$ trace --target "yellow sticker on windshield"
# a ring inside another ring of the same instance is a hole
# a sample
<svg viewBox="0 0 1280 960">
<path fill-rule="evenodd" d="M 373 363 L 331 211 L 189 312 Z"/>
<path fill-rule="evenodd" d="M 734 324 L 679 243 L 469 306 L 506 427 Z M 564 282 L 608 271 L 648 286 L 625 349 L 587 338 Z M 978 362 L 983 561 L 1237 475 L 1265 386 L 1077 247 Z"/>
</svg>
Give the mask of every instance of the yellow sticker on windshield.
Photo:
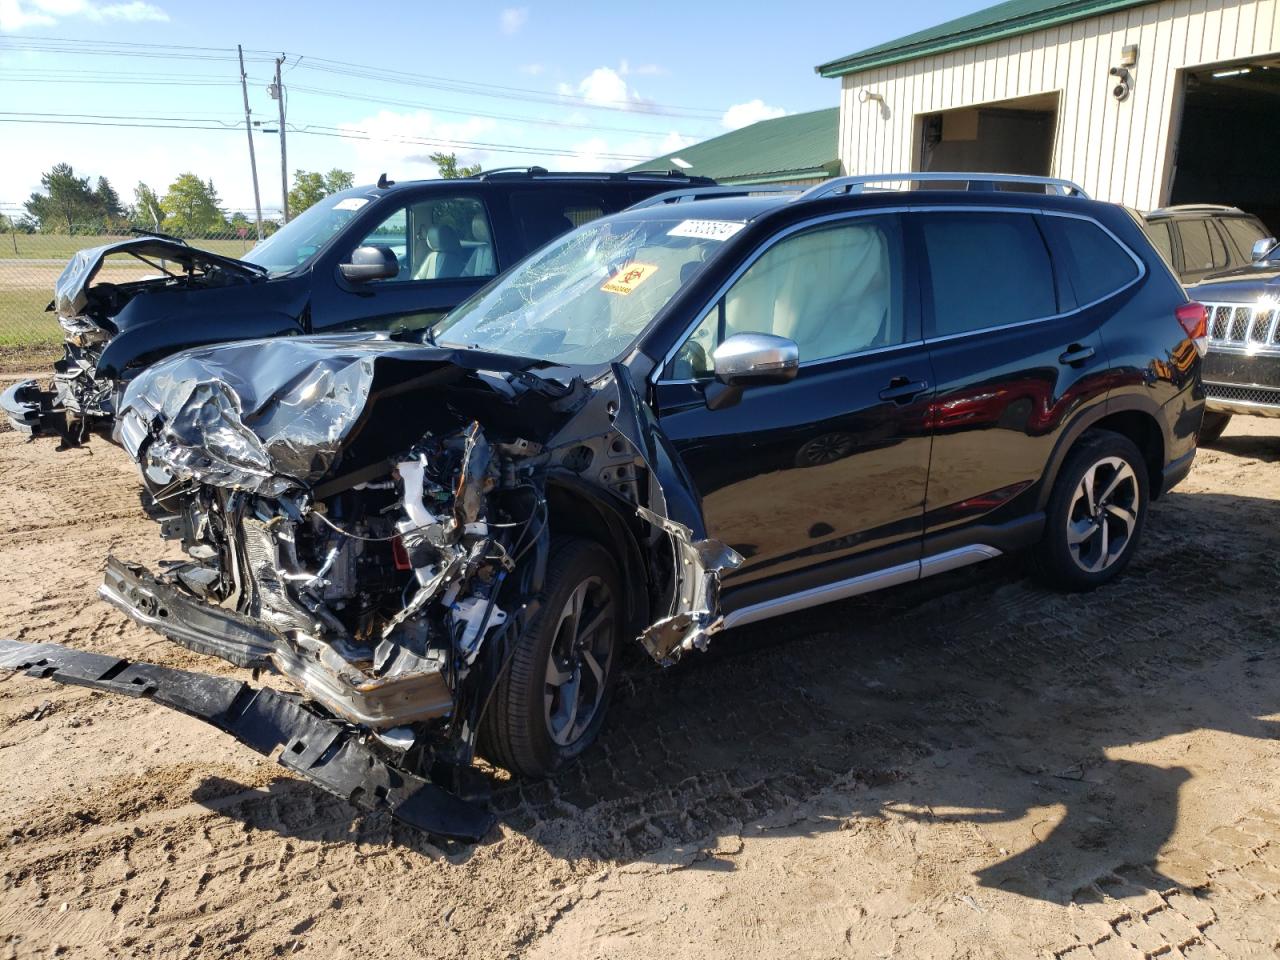
<svg viewBox="0 0 1280 960">
<path fill-rule="evenodd" d="M 621 295 L 629 295 L 644 281 L 657 272 L 659 266 L 651 264 L 632 261 L 624 266 L 599 289 L 603 291 Z"/>
</svg>

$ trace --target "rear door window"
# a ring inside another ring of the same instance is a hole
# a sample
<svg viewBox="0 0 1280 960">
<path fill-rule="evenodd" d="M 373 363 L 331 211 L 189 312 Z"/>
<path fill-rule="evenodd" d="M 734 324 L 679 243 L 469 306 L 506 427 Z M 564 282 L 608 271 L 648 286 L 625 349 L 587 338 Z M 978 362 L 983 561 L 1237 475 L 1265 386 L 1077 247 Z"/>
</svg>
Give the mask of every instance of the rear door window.
<svg viewBox="0 0 1280 960">
<path fill-rule="evenodd" d="M 1061 260 L 1074 293 L 1076 306 L 1085 306 L 1111 295 L 1127 285 L 1138 276 L 1138 266 L 1128 252 L 1097 224 L 1092 221 L 1072 217 L 1046 216 L 1040 219 L 1042 226 L 1050 238 L 1055 257 Z"/>
<path fill-rule="evenodd" d="M 1209 220 L 1205 219 L 1177 220 L 1176 225 L 1183 252 L 1184 268 L 1188 273 L 1201 273 L 1224 268 L 1228 261 L 1224 243 Z"/>
<path fill-rule="evenodd" d="M 1054 273 L 1046 244 L 1032 214 L 967 212 L 920 214 L 918 218 L 927 259 L 932 307 L 931 327 L 926 334 L 933 339 L 1056 315 L 1058 309 Z"/>
<path fill-rule="evenodd" d="M 523 243 L 522 253 L 527 253 L 576 228 L 605 214 L 605 205 L 600 196 L 588 190 L 576 189 L 513 190 L 510 202 L 519 237 Z"/>
</svg>

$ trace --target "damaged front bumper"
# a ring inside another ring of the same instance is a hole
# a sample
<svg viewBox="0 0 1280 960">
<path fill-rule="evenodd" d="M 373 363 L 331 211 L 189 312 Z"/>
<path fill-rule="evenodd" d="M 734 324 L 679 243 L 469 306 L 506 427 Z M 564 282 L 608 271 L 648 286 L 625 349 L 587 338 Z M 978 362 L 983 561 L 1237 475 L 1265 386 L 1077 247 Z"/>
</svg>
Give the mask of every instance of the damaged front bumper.
<svg viewBox="0 0 1280 960">
<path fill-rule="evenodd" d="M 298 699 L 273 690 L 254 688 L 243 682 L 81 651 L 54 644 L 33 644 L 0 639 L 0 670 L 25 671 L 26 675 L 133 697 L 144 697 L 205 722 L 225 732 L 252 749 L 269 757 L 278 752 L 280 764 L 363 810 L 386 810 L 392 817 L 437 837 L 478 842 L 492 827 L 496 818 L 488 811 L 453 794 L 438 785 L 395 766 L 370 744 L 369 739 L 342 722 L 319 715 Z"/>
<path fill-rule="evenodd" d="M 14 430 L 31 436 L 59 434 L 65 422 L 65 412 L 56 401 L 56 392 L 41 387 L 37 380 L 31 379 L 13 384 L 0 395 L 0 407 Z"/>
<path fill-rule="evenodd" d="M 448 716 L 454 706 L 454 695 L 445 679 L 442 660 L 438 669 L 396 673 L 392 676 L 376 677 L 362 670 L 361 664 L 344 659 L 336 647 L 318 643 L 313 650 L 302 650 L 255 619 L 202 601 L 155 577 L 144 568 L 109 557 L 99 596 L 141 624 L 198 653 L 214 655 L 241 667 L 273 669 L 295 682 L 306 694 L 331 712 L 351 722 L 377 730 Z"/>
</svg>

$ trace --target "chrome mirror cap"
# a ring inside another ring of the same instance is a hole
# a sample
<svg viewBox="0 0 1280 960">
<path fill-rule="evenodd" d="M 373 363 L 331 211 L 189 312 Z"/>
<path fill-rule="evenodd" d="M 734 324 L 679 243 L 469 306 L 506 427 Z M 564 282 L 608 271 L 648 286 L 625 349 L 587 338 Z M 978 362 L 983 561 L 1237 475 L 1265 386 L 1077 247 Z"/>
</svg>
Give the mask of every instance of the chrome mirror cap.
<svg viewBox="0 0 1280 960">
<path fill-rule="evenodd" d="M 1252 260 L 1259 261 L 1264 260 L 1276 245 L 1277 241 L 1275 237 L 1267 237 L 1258 240 L 1253 244 L 1251 254 Z"/>
<path fill-rule="evenodd" d="M 797 344 L 788 338 L 765 333 L 740 333 L 729 337 L 712 352 L 715 376 L 718 381 L 728 386 L 784 383 L 794 378 L 799 368 L 799 352 Z"/>
</svg>

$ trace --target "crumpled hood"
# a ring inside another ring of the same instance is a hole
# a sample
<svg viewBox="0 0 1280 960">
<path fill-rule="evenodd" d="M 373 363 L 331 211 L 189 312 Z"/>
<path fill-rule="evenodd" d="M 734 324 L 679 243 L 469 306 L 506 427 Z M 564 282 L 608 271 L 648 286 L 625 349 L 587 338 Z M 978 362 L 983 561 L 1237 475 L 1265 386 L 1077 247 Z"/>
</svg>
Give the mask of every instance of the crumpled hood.
<svg viewBox="0 0 1280 960">
<path fill-rule="evenodd" d="M 74 318 L 83 312 L 88 302 L 85 293 L 108 255 L 124 253 L 177 262 L 185 266 L 218 267 L 248 279 L 262 279 L 267 275 L 264 270 L 246 262 L 214 254 L 176 241 L 158 237 L 141 236 L 78 251 L 67 264 L 55 285 L 54 307 L 61 317 Z"/>
<path fill-rule="evenodd" d="M 175 476 L 275 497 L 292 487 L 312 485 L 331 471 L 366 423 L 372 397 L 414 396 L 415 400 L 397 411 L 409 434 L 422 434 L 420 397 L 470 377 L 475 387 L 489 386 L 474 376 L 477 370 L 505 372 L 527 369 L 534 361 L 479 352 L 402 343 L 375 336 L 357 334 L 246 341 L 187 351 L 154 364 L 130 382 L 121 404 L 115 437 L 138 460 L 143 453 Z"/>
</svg>

